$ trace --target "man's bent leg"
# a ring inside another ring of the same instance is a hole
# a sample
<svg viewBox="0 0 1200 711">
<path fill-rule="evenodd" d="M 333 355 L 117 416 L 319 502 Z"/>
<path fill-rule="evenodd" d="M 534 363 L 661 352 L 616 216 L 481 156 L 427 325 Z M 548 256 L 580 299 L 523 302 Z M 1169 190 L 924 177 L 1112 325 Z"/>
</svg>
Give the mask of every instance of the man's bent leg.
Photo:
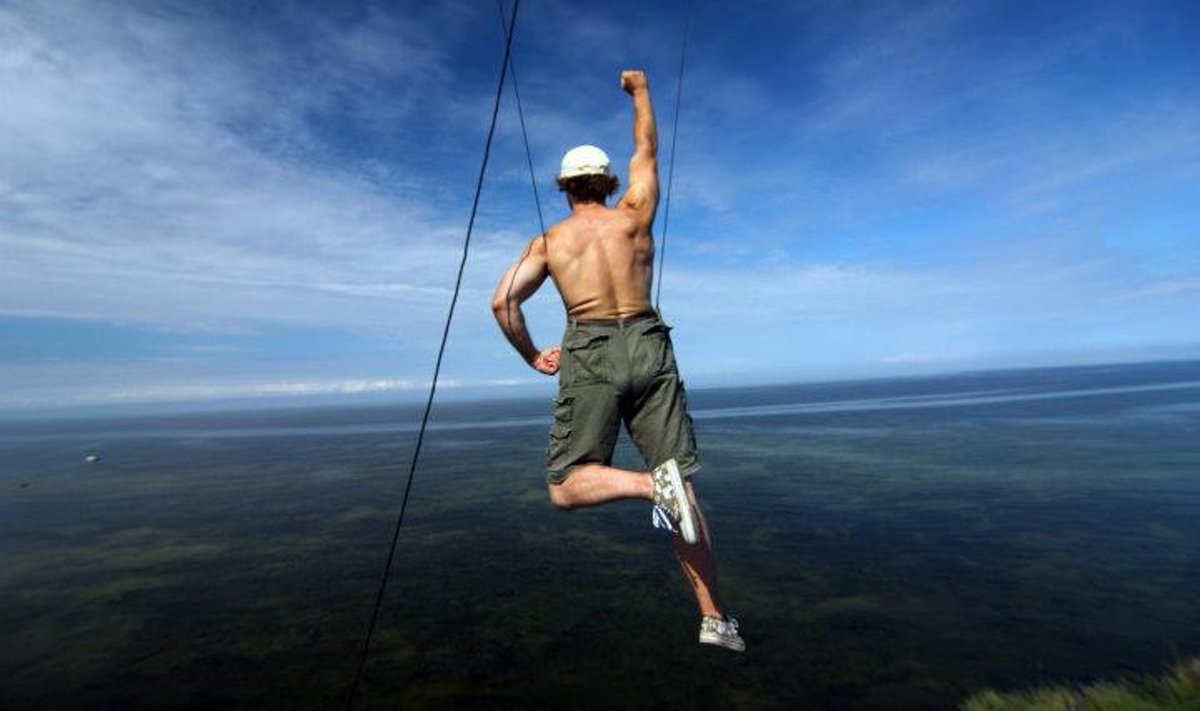
<svg viewBox="0 0 1200 711">
<path fill-rule="evenodd" d="M 557 484 L 551 482 L 548 486 L 550 498 L 554 505 L 564 510 L 605 504 L 613 501 L 635 499 L 653 501 L 653 483 L 649 473 L 621 469 L 597 463 L 588 463 L 573 468 L 566 480 Z"/>
</svg>

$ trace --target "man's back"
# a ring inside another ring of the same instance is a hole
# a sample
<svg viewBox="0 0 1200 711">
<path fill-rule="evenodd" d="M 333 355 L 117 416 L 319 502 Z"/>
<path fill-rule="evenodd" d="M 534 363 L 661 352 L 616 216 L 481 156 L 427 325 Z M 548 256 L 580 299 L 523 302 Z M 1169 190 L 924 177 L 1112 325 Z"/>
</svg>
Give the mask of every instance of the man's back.
<svg viewBox="0 0 1200 711">
<path fill-rule="evenodd" d="M 534 294 L 549 276 L 553 279 L 570 317 L 585 320 L 607 320 L 622 319 L 650 312 L 654 248 L 652 230 L 659 197 L 657 165 L 657 131 L 645 73 L 632 70 L 621 73 L 621 88 L 632 97 L 634 112 L 634 153 L 630 161 L 628 190 L 613 209 L 605 205 L 620 183 L 612 173 L 608 154 L 588 144 L 571 149 L 565 156 L 557 182 L 571 206 L 571 215 L 541 236 L 534 238 L 501 280 L 493 296 L 492 311 L 510 343 L 533 368 L 550 375 L 558 371 L 559 347 L 537 350 L 527 330 L 520 304 Z"/>
<path fill-rule="evenodd" d="M 587 321 L 625 318 L 649 312 L 654 250 L 652 227 L 658 202 L 657 133 L 645 75 L 639 71 L 622 72 L 622 87 L 633 99 L 635 111 L 634 132 L 635 151 L 630 163 L 629 189 L 614 208 L 605 207 L 603 196 L 598 202 L 591 196 L 572 195 L 570 185 L 559 184 L 569 195 L 573 214 L 548 232 L 544 245 L 546 266 L 560 293 L 569 316 Z M 602 174 L 607 174 L 607 157 L 600 152 L 604 162 Z"/>
<path fill-rule="evenodd" d="M 580 205 L 567 219 L 550 229 L 545 242 L 546 258 L 550 273 L 560 293 L 569 316 L 585 320 L 624 318 L 649 311 L 653 264 L 654 246 L 649 224 L 637 211 L 626 208 L 623 203 L 612 209 L 599 205 Z"/>
</svg>

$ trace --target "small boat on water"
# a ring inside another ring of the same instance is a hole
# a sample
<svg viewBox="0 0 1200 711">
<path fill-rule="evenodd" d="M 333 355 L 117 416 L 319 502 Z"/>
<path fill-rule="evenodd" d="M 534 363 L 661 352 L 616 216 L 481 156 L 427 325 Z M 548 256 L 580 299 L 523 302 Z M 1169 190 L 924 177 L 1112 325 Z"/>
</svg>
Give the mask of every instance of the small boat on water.
<svg viewBox="0 0 1200 711">
<path fill-rule="evenodd" d="M 101 455 L 94 453 L 89 453 L 84 458 L 87 463 L 95 463 L 101 461 L 102 459 Z"/>
</svg>

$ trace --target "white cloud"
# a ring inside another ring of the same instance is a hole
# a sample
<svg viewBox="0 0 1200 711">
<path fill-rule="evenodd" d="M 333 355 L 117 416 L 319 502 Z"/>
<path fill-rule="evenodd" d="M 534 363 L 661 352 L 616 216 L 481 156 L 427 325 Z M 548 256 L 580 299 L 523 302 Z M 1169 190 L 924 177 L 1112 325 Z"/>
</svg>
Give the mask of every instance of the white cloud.
<svg viewBox="0 0 1200 711">
<path fill-rule="evenodd" d="M 914 266 L 899 263 L 859 264 L 779 265 L 767 268 L 702 268 L 668 265 L 663 298 L 663 312 L 676 326 L 681 355 L 701 373 L 785 371 L 848 372 L 871 362 L 905 366 L 927 366 L 940 361 L 947 365 L 1049 351 L 1132 348 L 1143 342 L 1182 343 L 1194 340 L 1186 325 L 1195 292 L 1191 279 L 1163 286 L 1143 275 L 1128 274 L 1124 265 L 1114 260 L 1071 261 L 1071 253 L 1031 249 L 992 255 L 988 261 L 970 265 Z M 1128 307 L 1133 298 L 1153 300 L 1153 308 L 1144 302 Z"/>
<path fill-rule="evenodd" d="M 399 121 L 450 74 L 444 58 L 421 27 L 371 15 L 347 29 L 315 23 L 321 61 L 312 67 L 296 67 L 281 47 L 225 44 L 220 24 L 200 11 L 88 3 L 41 5 L 10 3 L 0 8 L 0 88 L 10 109 L 0 113 L 0 273 L 0 310 L 8 314 L 54 314 L 164 326 L 209 328 L 278 323 L 396 327 L 404 310 L 419 312 L 448 299 L 444 276 L 452 272 L 460 230 L 424 200 L 398 197 L 397 192 L 433 192 L 434 185 L 414 172 L 380 185 L 356 169 L 330 166 L 309 150 L 314 140 L 305 115 L 341 99 L 370 105 L 375 121 Z"/>
<path fill-rule="evenodd" d="M 898 365 L 905 366 L 946 365 L 958 363 L 966 363 L 978 357 L 977 353 L 968 354 L 960 353 L 930 352 L 903 352 L 881 357 L 880 362 L 887 365 Z"/>
<path fill-rule="evenodd" d="M 1035 33 L 1006 48 L 977 47 L 973 26 L 995 8 L 941 3 L 847 9 L 831 5 L 771 8 L 788 22 L 820 18 L 776 46 L 736 47 L 702 10 L 686 86 L 663 303 L 681 338 L 681 358 L 705 372 L 755 372 L 807 363 L 830 368 L 849 361 L 907 366 L 1071 342 L 1115 347 L 1177 342 L 1195 290 L 1194 259 L 1155 269 L 1155 239 L 1134 226 L 1112 237 L 1109 218 L 1136 211 L 1147 196 L 1134 183 L 1177 195 L 1194 183 L 1200 159 L 1200 106 L 1194 93 L 1167 80 L 1110 91 L 1091 61 L 1138 48 L 1100 12 L 1062 36 Z M 426 379 L 450 295 L 502 46 L 494 8 L 465 3 L 345 7 L 110 3 L 0 3 L 0 315 L 86 319 L 177 332 L 262 333 L 273 329 L 372 336 L 396 358 L 295 374 L 188 373 L 177 362 L 144 383 L 123 381 L 128 393 L 190 393 L 389 386 Z M 679 16 L 647 6 L 636 19 L 567 2 L 550 2 L 522 17 L 516 50 L 526 114 L 547 220 L 563 216 L 562 200 L 550 182 L 562 150 L 585 140 L 607 146 L 620 166 L 629 153 L 631 108 L 617 86 L 617 71 L 636 64 L 651 71 L 664 149 L 673 111 Z M 448 380 L 528 379 L 530 375 L 496 331 L 486 306 L 496 280 L 535 229 L 521 136 L 509 94 L 504 106 L 446 365 Z M 527 308 L 539 343 L 553 343 L 562 324 L 561 305 L 548 286 Z M 44 388 L 88 378 L 67 364 L 45 364 Z M 1061 76 L 1096 79 L 1095 94 L 1062 92 Z M 729 21 L 748 37 L 757 26 L 745 15 Z M 239 353 L 226 344 L 193 354 Z M 938 224 L 963 213 L 972 224 Z"/>
<path fill-rule="evenodd" d="M 1135 300 L 1150 300 L 1183 296 L 1200 296 L 1200 277 L 1194 278 L 1167 279 L 1150 282 L 1114 295 L 1113 299 L 1118 301 Z"/>
<path fill-rule="evenodd" d="M 228 373 L 167 361 L 134 363 L 124 362 L 81 364 L 0 364 L 0 382 L 11 383 L 0 392 L 0 410 L 50 409 L 67 406 L 203 401 L 235 399 L 296 398 L 344 396 L 389 396 L 401 400 L 416 400 L 428 393 L 430 385 L 429 373 L 416 378 L 355 377 L 294 373 L 290 378 L 266 373 Z M 519 377 L 439 377 L 438 390 L 447 396 L 457 391 L 517 390 L 528 391 L 546 383 L 539 376 Z"/>
</svg>

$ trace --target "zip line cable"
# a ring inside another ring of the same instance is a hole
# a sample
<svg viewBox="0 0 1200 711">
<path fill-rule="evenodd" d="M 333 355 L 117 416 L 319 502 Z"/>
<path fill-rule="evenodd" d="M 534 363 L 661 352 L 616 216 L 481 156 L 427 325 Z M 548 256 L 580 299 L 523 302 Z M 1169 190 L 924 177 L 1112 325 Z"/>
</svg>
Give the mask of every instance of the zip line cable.
<svg viewBox="0 0 1200 711">
<path fill-rule="evenodd" d="M 501 98 L 509 64 L 512 42 L 520 0 L 514 0 L 511 20 L 507 24 L 507 33 L 503 62 L 497 86 L 490 124 L 483 155 L 455 284 L 436 360 L 432 379 L 409 469 L 408 476 L 387 559 L 378 588 L 369 625 L 353 681 L 347 698 L 346 709 L 351 711 L 361 681 L 394 559 L 426 428 L 434 399 L 449 332 L 461 287 L 469 250 L 470 242 L 496 126 Z"/>
<path fill-rule="evenodd" d="M 683 84 L 686 65 L 686 57 L 691 21 L 692 0 L 687 0 L 684 11 L 683 27 L 674 115 L 670 148 L 670 156 L 665 200 L 663 229 L 659 247 L 659 260 L 655 298 L 655 311 L 659 311 L 665 259 L 676 150 Z M 515 97 L 538 218 L 541 238 L 545 238 L 546 230 L 526 126 L 519 91 L 514 59 L 510 55 L 508 66 L 512 79 L 512 84 Z M 509 283 L 506 298 L 506 306 L 511 320 L 511 295 L 516 275 L 514 271 L 514 277 Z M 497 0 L 497 6 L 503 28 L 507 29 L 502 0 Z M 526 251 L 522 256 L 517 267 L 517 273 L 530 252 Z"/>
<path fill-rule="evenodd" d="M 528 136 L 519 92 L 514 58 L 510 55 L 508 61 L 507 69 L 511 73 L 513 90 L 516 103 L 535 203 L 540 231 L 540 236 L 544 241 L 546 234 L 546 230 Z M 511 298 L 517 275 L 521 267 L 532 251 L 526 248 L 520 259 L 506 290 L 505 306 L 508 319 L 511 324 L 512 304 Z M 508 33 L 508 24 L 503 5 L 502 0 L 497 0 L 497 7 L 503 33 Z"/>
<path fill-rule="evenodd" d="M 509 55 L 508 68 L 511 75 L 513 92 L 515 97 L 519 121 L 523 137 L 529 173 L 531 181 L 538 218 L 540 233 L 544 239 L 546 231 L 534 167 L 518 85 L 515 63 L 515 57 Z M 502 0 L 497 0 L 497 7 L 503 31 L 507 34 L 508 30 L 508 23 L 504 11 Z M 511 282 L 509 295 L 511 296 Z"/>
<path fill-rule="evenodd" d="M 505 50 L 488 132 L 454 288 L 436 359 L 429 392 L 413 452 L 400 509 L 374 603 L 370 621 L 346 704 L 346 710 L 351 711 L 362 679 L 394 560 L 424 437 L 436 392 L 437 385 L 468 256 L 470 243 L 494 136 L 506 77 L 511 75 L 541 234 L 544 240 L 546 230 L 523 110 L 518 88 L 515 64 L 512 58 L 512 44 L 520 0 L 514 0 L 511 18 L 506 20 L 502 0 L 496 0 L 505 37 Z M 676 146 L 692 1 L 687 0 L 671 142 L 663 231 L 659 261 L 659 281 L 655 301 L 656 311 L 659 303 L 672 189 Z M 515 274 L 509 285 L 510 298 Z"/>
<path fill-rule="evenodd" d="M 659 311 L 669 221 L 677 138 L 686 59 L 691 17 L 692 0 L 687 0 L 684 12 L 684 27 L 681 45 L 677 89 L 670 150 L 670 159 L 668 173 L 667 189 L 665 199 L 663 230 L 660 242 L 659 261 L 655 298 L 655 311 Z"/>
</svg>

